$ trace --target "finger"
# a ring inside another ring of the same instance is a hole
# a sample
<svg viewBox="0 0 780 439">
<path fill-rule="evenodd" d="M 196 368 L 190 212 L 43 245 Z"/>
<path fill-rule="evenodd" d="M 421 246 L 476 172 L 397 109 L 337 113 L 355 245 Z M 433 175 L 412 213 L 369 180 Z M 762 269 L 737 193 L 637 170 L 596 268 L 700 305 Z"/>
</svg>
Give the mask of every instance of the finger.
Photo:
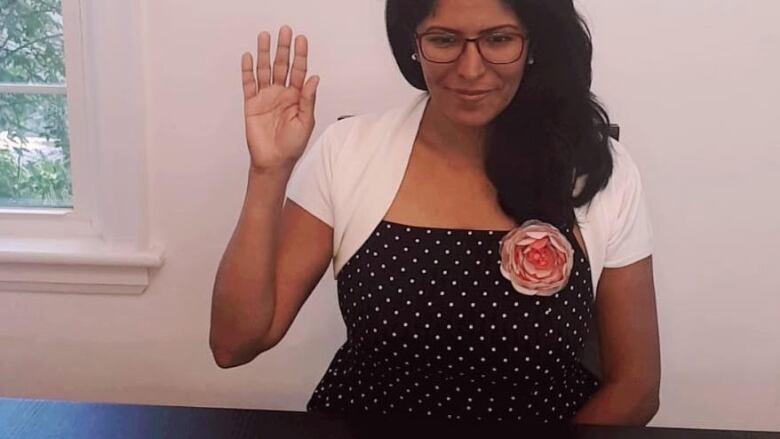
<svg viewBox="0 0 780 439">
<path fill-rule="evenodd" d="M 242 53 L 241 63 L 243 92 L 245 101 L 246 100 L 257 95 L 256 82 L 254 74 L 252 55 L 248 52 Z"/>
<path fill-rule="evenodd" d="M 258 41 L 258 52 L 257 79 L 258 89 L 262 89 L 271 86 L 271 76 L 270 53 L 271 38 L 269 33 L 264 31 L 259 34 L 257 39 Z"/>
<path fill-rule="evenodd" d="M 292 38 L 292 30 L 288 25 L 283 25 L 279 32 L 279 37 L 276 55 L 273 67 L 273 84 L 276 85 L 286 86 L 287 78 L 288 77 L 290 49 Z"/>
<path fill-rule="evenodd" d="M 310 121 L 314 119 L 314 111 L 316 100 L 316 93 L 320 80 L 320 76 L 312 76 L 306 82 L 301 93 L 300 103 L 299 107 L 302 118 Z"/>
<path fill-rule="evenodd" d="M 290 78 L 290 86 L 297 88 L 300 91 L 303 87 L 307 72 L 308 42 L 305 36 L 299 35 L 295 41 L 295 53 Z"/>
</svg>

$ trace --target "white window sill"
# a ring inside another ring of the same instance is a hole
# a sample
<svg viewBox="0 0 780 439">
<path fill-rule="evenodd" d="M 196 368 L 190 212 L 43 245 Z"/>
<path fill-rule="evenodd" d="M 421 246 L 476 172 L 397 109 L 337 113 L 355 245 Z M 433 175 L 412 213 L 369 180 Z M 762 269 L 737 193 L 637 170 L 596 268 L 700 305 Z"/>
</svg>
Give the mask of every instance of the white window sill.
<svg viewBox="0 0 780 439">
<path fill-rule="evenodd" d="M 43 292 L 89 294 L 110 294 L 133 295 L 143 293 L 149 285 L 151 271 L 163 265 L 163 249 L 157 245 L 145 250 L 134 249 L 130 246 L 110 244 L 98 239 L 26 239 L 0 238 L 0 292 Z"/>
</svg>

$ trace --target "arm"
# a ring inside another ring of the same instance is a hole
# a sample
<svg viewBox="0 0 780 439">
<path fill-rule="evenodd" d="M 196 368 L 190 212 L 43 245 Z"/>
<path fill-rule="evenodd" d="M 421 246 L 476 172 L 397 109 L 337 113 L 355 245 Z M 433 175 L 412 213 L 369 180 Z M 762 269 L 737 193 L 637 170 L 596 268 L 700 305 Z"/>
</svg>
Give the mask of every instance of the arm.
<svg viewBox="0 0 780 439">
<path fill-rule="evenodd" d="M 596 304 L 600 330 L 601 357 L 604 377 L 601 387 L 589 402 L 584 405 L 573 420 L 579 424 L 626 425 L 646 425 L 658 412 L 661 366 L 658 328 L 653 275 L 652 256 L 630 265 L 618 268 L 606 268 L 600 278 Z"/>
<path fill-rule="evenodd" d="M 270 348 L 274 343 L 265 341 L 273 319 L 276 302 L 274 277 L 277 270 L 278 240 L 286 185 L 292 170 L 284 170 L 276 172 L 260 173 L 250 171 L 246 195 L 239 220 L 218 267 L 213 288 L 210 335 L 210 346 L 219 367 L 230 367 L 248 362 L 260 352 Z"/>
<path fill-rule="evenodd" d="M 295 166 L 302 157 L 314 126 L 314 109 L 318 77 L 312 77 L 304 83 L 307 71 L 308 42 L 302 35 L 295 39 L 295 55 L 292 72 L 288 72 L 292 32 L 288 25 L 280 29 L 276 59 L 271 70 L 270 36 L 266 31 L 258 34 L 258 59 L 256 71 L 251 54 L 243 53 L 241 60 L 241 74 L 243 90 L 246 137 L 251 159 L 246 196 L 239 220 L 218 268 L 213 287 L 209 344 L 217 364 L 224 368 L 245 364 L 280 341 L 300 308 L 326 269 L 332 252 L 332 229 L 295 205 L 284 203 L 286 190 Z"/>
</svg>

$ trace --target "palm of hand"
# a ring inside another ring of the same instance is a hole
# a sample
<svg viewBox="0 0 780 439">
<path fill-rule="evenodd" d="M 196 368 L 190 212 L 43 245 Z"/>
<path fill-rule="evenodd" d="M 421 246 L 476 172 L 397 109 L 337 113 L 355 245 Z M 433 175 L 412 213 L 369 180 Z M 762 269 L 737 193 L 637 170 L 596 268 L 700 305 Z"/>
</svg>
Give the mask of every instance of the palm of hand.
<svg viewBox="0 0 780 439">
<path fill-rule="evenodd" d="M 302 155 L 314 127 L 314 108 L 319 77 L 314 76 L 305 81 L 307 70 L 308 44 L 305 36 L 299 36 L 295 41 L 295 58 L 290 73 L 290 48 L 292 40 L 292 30 L 287 26 L 283 26 L 279 34 L 279 42 L 272 70 L 270 50 L 270 35 L 266 32 L 261 32 L 258 36 L 258 62 L 255 70 L 251 54 L 245 53 L 242 57 L 242 80 L 244 99 L 244 112 L 247 143 L 250 151 L 252 168 L 258 170 L 265 170 L 283 167 L 290 168 Z"/>
</svg>

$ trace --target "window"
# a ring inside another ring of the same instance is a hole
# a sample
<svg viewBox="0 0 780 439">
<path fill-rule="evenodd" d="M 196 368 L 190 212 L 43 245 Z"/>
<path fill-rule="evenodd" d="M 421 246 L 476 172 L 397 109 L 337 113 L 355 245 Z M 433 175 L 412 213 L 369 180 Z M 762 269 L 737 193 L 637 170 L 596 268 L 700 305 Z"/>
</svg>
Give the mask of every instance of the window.
<svg viewBox="0 0 780 439">
<path fill-rule="evenodd" d="M 3 24 L 0 30 L 0 207 L 72 207 L 72 190 L 70 178 L 69 138 L 67 128 L 66 82 L 64 61 L 61 5 L 59 0 L 0 0 L 0 15 Z"/>
<path fill-rule="evenodd" d="M 145 127 L 140 2 L 131 0 L 0 0 L 0 173 L 0 291 L 27 291 L 138 294 L 148 287 L 150 270 L 162 265 L 162 248 L 149 241 L 145 169 Z"/>
</svg>

